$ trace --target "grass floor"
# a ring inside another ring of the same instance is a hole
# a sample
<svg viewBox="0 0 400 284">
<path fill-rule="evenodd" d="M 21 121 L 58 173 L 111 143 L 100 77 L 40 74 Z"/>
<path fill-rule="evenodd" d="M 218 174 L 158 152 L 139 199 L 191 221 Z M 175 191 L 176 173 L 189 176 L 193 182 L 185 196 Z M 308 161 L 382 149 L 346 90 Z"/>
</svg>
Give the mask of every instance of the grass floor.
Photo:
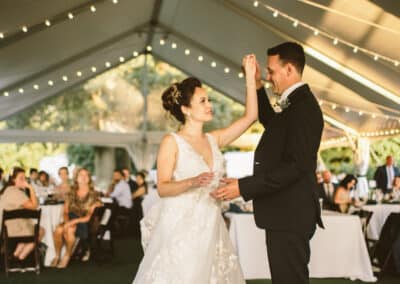
<svg viewBox="0 0 400 284">
<path fill-rule="evenodd" d="M 69 267 L 63 270 L 57 269 L 44 268 L 39 276 L 32 272 L 20 273 L 11 273 L 7 279 L 3 269 L 0 273 L 0 284 L 104 284 L 127 284 L 131 283 L 133 279 L 142 257 L 142 249 L 138 240 L 126 239 L 116 241 L 115 256 L 111 262 L 100 265 L 92 262 L 86 263 L 81 263 L 77 261 L 72 261 Z M 364 282 L 342 279 L 312 279 L 311 284 L 359 284 Z M 400 278 L 387 277 L 376 283 L 393 284 L 400 284 Z M 245 283 L 250 284 L 260 284 L 271 283 L 271 280 L 252 280 Z"/>
</svg>

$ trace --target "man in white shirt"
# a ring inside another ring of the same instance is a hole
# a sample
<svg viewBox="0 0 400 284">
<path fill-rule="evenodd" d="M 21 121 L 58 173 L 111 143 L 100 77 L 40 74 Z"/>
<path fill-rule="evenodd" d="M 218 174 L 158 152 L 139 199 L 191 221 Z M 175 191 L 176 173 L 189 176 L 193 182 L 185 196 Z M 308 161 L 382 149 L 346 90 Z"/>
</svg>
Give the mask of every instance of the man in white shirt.
<svg viewBox="0 0 400 284">
<path fill-rule="evenodd" d="M 393 185 L 393 181 L 396 176 L 399 176 L 399 169 L 394 165 L 394 161 L 393 157 L 390 155 L 386 157 L 386 164 L 379 167 L 377 169 L 374 175 L 374 178 L 376 182 L 378 190 L 379 189 L 381 189 L 384 194 L 389 193 L 392 191 Z"/>
<path fill-rule="evenodd" d="M 333 182 L 332 184 L 331 176 L 331 172 L 328 170 L 324 170 L 322 173 L 322 183 L 319 183 L 318 191 L 319 198 L 323 198 L 323 209 L 333 210 L 334 209 L 333 205 L 334 195 L 336 187 L 336 186 Z"/>
<path fill-rule="evenodd" d="M 132 204 L 131 193 L 129 185 L 124 179 L 123 171 L 116 169 L 113 174 L 113 182 L 112 191 L 109 192 L 109 196 L 116 200 L 117 203 L 119 207 L 122 207 L 128 209 L 132 208 Z"/>
</svg>

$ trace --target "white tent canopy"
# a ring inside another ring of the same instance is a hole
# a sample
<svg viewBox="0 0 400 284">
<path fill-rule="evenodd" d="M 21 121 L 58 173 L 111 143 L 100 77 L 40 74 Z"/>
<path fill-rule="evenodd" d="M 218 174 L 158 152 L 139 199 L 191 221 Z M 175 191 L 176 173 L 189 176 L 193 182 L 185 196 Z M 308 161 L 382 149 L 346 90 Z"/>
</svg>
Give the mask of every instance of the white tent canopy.
<svg viewBox="0 0 400 284">
<path fill-rule="evenodd" d="M 239 77 L 241 58 L 248 53 L 255 53 L 263 65 L 267 48 L 287 40 L 299 41 L 305 48 L 308 59 L 303 81 L 308 82 L 315 94 L 321 101 L 326 123 L 324 139 L 343 136 L 343 128 L 348 133 L 371 135 L 396 135 L 399 127 L 400 99 L 399 61 L 400 41 L 396 40 L 400 36 L 399 1 L 338 0 L 294 1 L 270 0 L 257 1 L 247 0 L 121 0 L 19 1 L 5 0 L 0 2 L 0 119 L 5 119 L 49 97 L 57 95 L 124 61 L 135 56 L 134 52 L 150 52 L 155 56 L 198 78 L 228 96 L 244 103 L 244 80 Z"/>
</svg>

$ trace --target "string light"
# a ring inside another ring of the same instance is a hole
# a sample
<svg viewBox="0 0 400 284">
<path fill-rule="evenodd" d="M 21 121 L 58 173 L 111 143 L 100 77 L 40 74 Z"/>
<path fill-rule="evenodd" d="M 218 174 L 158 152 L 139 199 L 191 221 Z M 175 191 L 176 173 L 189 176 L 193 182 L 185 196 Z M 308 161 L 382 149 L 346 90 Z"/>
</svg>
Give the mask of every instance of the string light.
<svg viewBox="0 0 400 284">
<path fill-rule="evenodd" d="M 152 46 L 148 45 L 146 48 L 147 51 L 150 52 L 152 51 Z"/>
<path fill-rule="evenodd" d="M 33 84 L 33 88 L 36 90 L 40 89 L 39 88 L 39 85 L 35 84 L 34 86 Z"/>
<path fill-rule="evenodd" d="M 88 3 L 85 4 L 86 9 L 88 6 L 89 8 L 92 13 L 94 13 L 98 10 L 97 9 L 95 6 Z M 43 19 L 44 25 L 48 27 L 50 27 L 52 24 L 52 19 Z M 23 33 L 27 33 L 29 31 L 30 27 L 25 25 L 21 27 L 21 29 Z M 73 12 L 68 12 L 67 16 L 70 20 L 74 19 L 74 15 Z M 55 23 L 57 23 L 61 22 L 61 19 L 57 17 L 53 19 Z M 4 33 L 0 33 L 0 39 L 6 38 Z M 115 4 L 118 4 L 118 0 L 113 0 L 111 1 Z M 83 13 L 84 12 L 83 8 L 82 10 L 80 6 L 79 13 Z M 30 26 L 36 28 L 37 24 L 33 25 L 35 26 Z M 100 2 L 104 2 L 106 1 L 102 1 Z"/>
<path fill-rule="evenodd" d="M 24 93 L 24 89 L 23 88 L 19 88 L 18 92 L 19 90 L 19 93 L 23 94 Z"/>
<path fill-rule="evenodd" d="M 394 119 L 400 123 L 400 120 L 398 116 L 390 116 L 381 114 L 377 114 L 360 110 L 356 110 L 347 106 L 343 106 L 323 100 L 319 100 L 320 105 L 326 104 L 333 109 L 342 108 L 347 112 L 354 111 L 352 112 L 357 112 L 362 114 L 366 113 L 371 114 L 373 118 L 378 117 L 384 117 L 387 119 Z M 380 133 L 370 132 L 366 132 L 359 134 L 361 135 L 370 137 L 371 136 L 378 136 L 389 135 L 384 133 L 378 132 Z M 390 129 L 385 132 L 391 134 L 396 133 L 400 133 L 400 129 Z M 201 54 L 197 58 L 199 62 L 203 62 L 204 58 Z M 222 70 L 226 73 L 230 73 L 230 68 L 226 67 Z M 238 78 L 243 78 L 244 76 L 243 72 L 237 73 Z M 111 67 L 111 63 L 107 61 L 104 65 L 108 68 Z M 190 56 L 190 50 L 185 48 L 185 54 Z M 211 62 L 211 67 L 216 67 L 217 63 L 214 61 Z M 132 53 L 135 58 L 140 54 L 136 51 Z M 91 69 L 93 73 L 97 71 L 96 67 L 92 66 Z M 67 81 L 68 77 L 65 75 L 62 77 L 63 81 Z M 77 70 L 77 76 L 82 76 L 82 72 Z M 53 81 L 49 80 L 48 83 L 49 86 L 53 86 Z M 3 92 L 4 96 L 8 96 L 10 94 L 7 92 Z M 23 93 L 24 91 L 21 87 L 18 92 Z M 267 82 L 264 87 L 269 88 L 269 84 Z M 119 58 L 121 62 L 122 57 L 125 60 L 125 58 L 121 56 L 121 57 Z M 36 84 L 38 89 L 40 87 L 35 83 L 34 89 Z"/>
<path fill-rule="evenodd" d="M 352 108 L 348 106 L 340 105 L 336 103 L 335 103 L 320 99 L 319 102 L 319 106 L 325 105 L 330 106 L 331 110 L 342 109 L 347 113 L 352 112 L 356 113 L 360 116 L 364 115 L 365 114 L 369 115 L 374 119 L 378 117 L 384 119 L 399 120 L 399 116 L 394 116 L 383 114 L 371 112 L 359 109 Z"/>
<path fill-rule="evenodd" d="M 340 42 L 343 45 L 347 46 L 352 49 L 355 54 L 359 51 L 367 55 L 376 60 L 382 60 L 393 63 L 397 67 L 400 65 L 398 61 L 400 61 L 393 58 L 388 57 L 368 49 L 356 45 L 352 43 L 327 32 L 319 30 L 317 27 L 308 24 L 283 12 L 276 8 L 266 4 L 262 3 L 260 6 L 267 10 L 269 10 L 275 18 L 279 15 L 287 20 L 292 22 L 295 27 L 299 25 L 313 32 L 315 36 L 320 34 L 325 37 L 332 40 L 333 44 L 336 45 Z M 253 2 L 254 7 L 258 7 L 258 0 Z M 377 59 L 374 57 L 377 56 Z"/>
<path fill-rule="evenodd" d="M 119 60 L 122 64 L 125 60 L 125 58 L 121 56 L 120 58 L 119 56 Z"/>
<path fill-rule="evenodd" d="M 175 49 L 177 48 L 177 44 L 176 43 L 172 43 L 171 46 L 174 50 Z"/>
<path fill-rule="evenodd" d="M 160 45 L 163 45 L 161 46 L 165 45 L 165 40 L 164 39 L 160 39 Z"/>
</svg>

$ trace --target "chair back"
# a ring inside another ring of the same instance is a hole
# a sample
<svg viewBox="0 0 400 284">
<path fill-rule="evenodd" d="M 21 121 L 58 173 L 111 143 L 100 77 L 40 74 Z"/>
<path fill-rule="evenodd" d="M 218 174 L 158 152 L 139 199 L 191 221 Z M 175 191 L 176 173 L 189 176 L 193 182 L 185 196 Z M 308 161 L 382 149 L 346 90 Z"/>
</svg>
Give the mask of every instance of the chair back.
<svg viewBox="0 0 400 284">
<path fill-rule="evenodd" d="M 388 257 L 391 255 L 393 244 L 397 236 L 400 232 L 400 213 L 391 213 L 384 223 L 380 236 L 377 242 L 373 257 L 376 257 L 381 265 L 383 265 L 388 261 Z"/>
<path fill-rule="evenodd" d="M 38 232 L 39 228 L 41 213 L 41 209 L 37 210 L 25 209 L 17 209 L 13 210 L 3 210 L 3 214 L 1 227 L 2 237 L 3 239 L 7 237 L 8 237 L 8 233 L 6 223 L 6 221 L 18 219 L 28 219 L 35 220 L 35 229 L 34 236 Z M 22 237 L 17 237 L 20 238 Z"/>
</svg>

